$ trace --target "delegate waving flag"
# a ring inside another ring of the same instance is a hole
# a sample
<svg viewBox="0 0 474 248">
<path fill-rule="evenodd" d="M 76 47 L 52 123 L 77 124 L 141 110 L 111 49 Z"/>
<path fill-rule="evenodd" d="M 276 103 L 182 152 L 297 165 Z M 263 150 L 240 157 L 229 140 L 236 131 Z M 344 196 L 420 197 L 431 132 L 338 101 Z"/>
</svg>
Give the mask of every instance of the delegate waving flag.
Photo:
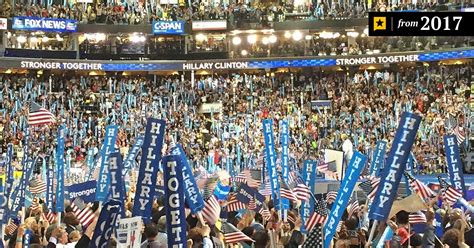
<svg viewBox="0 0 474 248">
<path fill-rule="evenodd" d="M 311 192 L 308 186 L 306 186 L 303 182 L 299 182 L 294 188 L 293 191 L 296 198 L 301 201 L 309 201 Z"/>
<path fill-rule="evenodd" d="M 244 203 L 237 199 L 236 195 L 234 194 L 232 194 L 232 195 L 229 199 L 227 203 L 227 211 L 231 212 L 233 211 L 237 211 L 241 209 L 245 209 L 246 207 L 246 205 Z"/>
<path fill-rule="evenodd" d="M 363 182 L 362 182 L 358 185 L 361 190 L 365 193 L 370 200 L 373 200 L 376 194 L 378 187 L 378 186 L 380 183 L 380 178 L 378 177 L 372 177 L 367 180 Z"/>
<path fill-rule="evenodd" d="M 265 205 L 261 207 L 259 211 L 259 212 L 262 216 L 265 221 L 266 221 L 270 220 L 271 216 L 271 213 L 266 205 L 264 204 Z"/>
<path fill-rule="evenodd" d="M 238 229 L 233 225 L 227 222 L 223 222 L 222 225 L 222 231 L 224 235 L 224 241 L 226 244 L 230 244 L 234 243 L 247 241 L 254 242 L 254 240 L 253 240 Z"/>
<path fill-rule="evenodd" d="M 213 225 L 216 222 L 220 215 L 221 207 L 215 195 L 211 195 L 207 201 L 206 200 L 204 208 L 202 211 L 202 215 L 204 219 L 209 225 Z"/>
<path fill-rule="evenodd" d="M 355 214 L 359 212 L 360 208 L 359 202 L 356 200 L 355 200 L 351 203 L 350 203 L 347 209 L 348 209 L 348 216 L 349 216 L 348 218 L 352 217 Z"/>
<path fill-rule="evenodd" d="M 83 226 L 87 226 L 93 221 L 94 217 L 94 213 L 84 202 L 81 198 L 77 197 L 71 204 L 71 207 L 76 217 Z"/>
<path fill-rule="evenodd" d="M 426 223 L 427 221 L 426 216 L 420 211 L 419 211 L 415 213 L 410 213 L 409 216 L 409 223 L 412 224 L 419 224 Z"/>
<path fill-rule="evenodd" d="M 34 102 L 31 102 L 28 118 L 28 125 L 32 126 L 39 125 L 47 125 L 56 123 L 56 119 L 52 113 Z"/>
<path fill-rule="evenodd" d="M 405 173 L 405 176 L 408 178 L 410 187 L 423 199 L 427 199 L 435 196 L 435 193 L 427 186 L 422 182 L 420 180 L 416 179 L 411 175 L 409 173 Z"/>
<path fill-rule="evenodd" d="M 270 181 L 266 181 L 262 186 L 260 190 L 259 189 L 259 193 L 263 195 L 264 196 L 270 196 L 272 195 L 272 191 Z"/>
<path fill-rule="evenodd" d="M 318 224 L 322 225 L 326 221 L 328 213 L 329 213 L 325 199 L 321 198 L 317 202 L 315 206 L 315 210 L 308 220 L 306 222 L 305 227 L 306 225 L 306 230 L 310 231 L 316 224 Z"/>
<path fill-rule="evenodd" d="M 329 191 L 326 195 L 326 200 L 327 204 L 332 204 L 335 200 L 337 196 L 337 192 L 333 191 Z"/>
<path fill-rule="evenodd" d="M 445 180 L 440 177 L 438 177 L 440 184 L 442 194 L 442 198 L 448 202 L 448 204 L 452 205 L 456 203 L 458 199 L 462 197 L 462 193 L 458 191 L 453 187 L 446 182 Z"/>
<path fill-rule="evenodd" d="M 291 201 L 292 201 L 296 202 L 297 200 L 296 196 L 286 183 L 282 180 L 280 183 L 280 193 L 282 198 L 285 198 Z"/>
<path fill-rule="evenodd" d="M 46 192 L 47 186 L 45 182 L 40 179 L 33 179 L 32 181 L 31 179 L 29 186 L 29 190 L 31 194 L 40 194 Z"/>
</svg>

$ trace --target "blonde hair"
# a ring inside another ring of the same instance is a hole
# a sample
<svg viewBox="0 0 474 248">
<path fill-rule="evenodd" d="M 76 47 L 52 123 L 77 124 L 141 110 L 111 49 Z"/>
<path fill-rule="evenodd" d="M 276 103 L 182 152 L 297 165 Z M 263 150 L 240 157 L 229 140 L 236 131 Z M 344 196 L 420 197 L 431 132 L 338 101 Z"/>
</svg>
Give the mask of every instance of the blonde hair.
<svg viewBox="0 0 474 248">
<path fill-rule="evenodd" d="M 71 242 L 73 242 L 78 241 L 81 237 L 81 233 L 77 230 L 72 231 L 69 235 L 69 237 L 68 237 Z"/>
</svg>

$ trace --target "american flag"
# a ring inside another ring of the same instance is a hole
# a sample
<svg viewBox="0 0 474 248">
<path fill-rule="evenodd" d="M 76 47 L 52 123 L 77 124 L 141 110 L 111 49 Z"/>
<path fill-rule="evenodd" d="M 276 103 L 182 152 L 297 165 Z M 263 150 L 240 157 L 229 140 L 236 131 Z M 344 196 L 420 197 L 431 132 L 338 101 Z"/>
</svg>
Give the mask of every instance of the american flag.
<svg viewBox="0 0 474 248">
<path fill-rule="evenodd" d="M 288 185 L 283 181 L 281 181 L 280 184 L 280 194 L 282 198 L 285 198 L 296 203 L 297 199 L 295 195 L 291 189 L 289 189 Z"/>
<path fill-rule="evenodd" d="M 327 193 L 326 196 L 326 202 L 329 204 L 331 204 L 336 200 L 338 193 L 334 191 L 331 191 Z"/>
<path fill-rule="evenodd" d="M 288 184 L 291 185 L 297 184 L 299 178 L 300 178 L 298 174 L 294 171 L 290 171 L 292 172 L 289 172 L 288 177 Z"/>
<path fill-rule="evenodd" d="M 244 170 L 235 177 L 234 181 L 236 182 L 245 183 L 250 187 L 255 188 L 259 188 L 261 184 L 259 177 L 260 171 L 256 170 L 253 170 L 248 169 Z"/>
<path fill-rule="evenodd" d="M 234 243 L 247 241 L 254 242 L 254 240 L 253 240 L 238 229 L 233 225 L 227 222 L 223 222 L 222 225 L 222 231 L 224 235 L 224 241 L 226 244 L 230 244 Z"/>
<path fill-rule="evenodd" d="M 414 178 L 413 176 L 406 172 L 405 175 L 408 178 L 410 186 L 422 199 L 427 199 L 435 196 L 435 193 L 427 186 L 422 182 L 419 180 Z"/>
<path fill-rule="evenodd" d="M 214 225 L 220 214 L 221 208 L 216 196 L 212 195 L 205 203 L 202 213 L 204 220 L 210 225 Z"/>
<path fill-rule="evenodd" d="M 233 177 L 231 177 L 231 181 L 238 183 L 245 183 L 247 182 L 246 178 L 245 171 L 240 172 L 237 176 Z"/>
<path fill-rule="evenodd" d="M 445 180 L 440 177 L 438 177 L 438 179 L 440 183 L 442 195 L 443 199 L 447 201 L 449 203 L 448 204 L 452 205 L 457 202 L 458 199 L 462 197 L 462 193 L 457 190 L 446 182 Z"/>
<path fill-rule="evenodd" d="M 12 219 L 9 224 L 5 227 L 5 230 L 6 234 L 11 235 L 16 231 L 19 226 L 20 222 L 21 221 L 17 218 L 13 219 Z"/>
<path fill-rule="evenodd" d="M 315 205 L 315 208 L 313 213 L 308 219 L 305 224 L 306 228 L 308 231 L 312 229 L 316 224 L 320 224 L 322 225 L 326 220 L 328 213 L 329 213 L 325 199 L 321 198 L 322 199 L 319 199 Z"/>
<path fill-rule="evenodd" d="M 308 236 L 303 245 L 303 248 L 323 248 L 324 246 L 322 236 L 322 226 L 318 226 L 320 225 L 317 226 L 311 230 Z"/>
<path fill-rule="evenodd" d="M 46 192 L 46 190 L 47 186 L 45 182 L 44 182 L 40 179 L 34 179 L 30 181 L 29 190 L 31 194 L 40 194 Z"/>
<path fill-rule="evenodd" d="M 418 212 L 414 213 L 410 213 L 409 216 L 409 223 L 411 224 L 415 224 L 426 223 L 427 221 L 426 216 L 421 212 Z"/>
<path fill-rule="evenodd" d="M 318 171 L 323 173 L 329 170 L 329 166 L 330 162 L 321 162 L 320 164 L 319 162 L 316 168 L 317 170 Z"/>
<path fill-rule="evenodd" d="M 45 125 L 52 124 L 56 123 L 56 119 L 52 113 L 34 102 L 31 102 L 30 111 L 29 110 L 28 121 L 28 125 L 32 126 L 39 125 Z"/>
<path fill-rule="evenodd" d="M 453 133 L 456 137 L 459 147 L 460 146 L 462 145 L 466 138 L 464 133 L 463 128 L 458 125 L 459 126 L 457 126 L 453 129 Z"/>
<path fill-rule="evenodd" d="M 260 190 L 259 189 L 259 193 L 263 195 L 264 196 L 271 196 L 272 194 L 272 190 L 271 186 L 270 181 L 266 181 L 262 186 Z"/>
<path fill-rule="evenodd" d="M 271 216 L 271 212 L 269 211 L 267 206 L 265 205 L 260 208 L 259 212 L 262 216 L 262 218 L 266 221 L 270 220 Z"/>
<path fill-rule="evenodd" d="M 293 189 L 294 194 L 298 200 L 303 201 L 309 201 L 311 194 L 311 192 L 308 186 L 306 186 L 306 185 L 300 177 L 297 177 L 295 182 L 296 184 L 294 188 Z"/>
<path fill-rule="evenodd" d="M 373 180 L 369 179 L 367 180 L 366 180 L 358 184 L 358 187 L 367 195 L 369 195 L 372 190 L 373 186 L 372 188 L 372 181 Z"/>
<path fill-rule="evenodd" d="M 213 177 L 215 178 L 207 178 L 204 186 L 203 191 L 202 197 L 206 199 L 207 198 L 211 197 L 213 194 L 217 184 L 218 184 L 218 177 Z"/>
<path fill-rule="evenodd" d="M 296 222 L 296 218 L 292 215 L 288 213 L 288 210 L 284 210 L 285 213 L 286 211 L 286 215 L 288 222 L 294 224 Z"/>
<path fill-rule="evenodd" d="M 355 200 L 353 202 L 349 204 L 347 211 L 348 211 L 348 218 L 349 218 L 354 214 L 358 212 L 359 212 L 360 208 L 359 202 Z"/>
<path fill-rule="evenodd" d="M 358 185 L 360 189 L 362 189 L 369 199 L 373 200 L 376 194 L 378 187 L 378 186 L 380 183 L 380 178 L 376 177 L 374 178 L 370 178 L 367 180 L 363 182 L 362 182 Z"/>
<path fill-rule="evenodd" d="M 257 206 L 256 207 L 255 197 L 252 197 L 248 205 L 248 209 L 251 210 L 256 210 Z"/>
<path fill-rule="evenodd" d="M 47 221 L 51 224 L 55 222 L 56 220 L 56 216 L 57 216 L 54 212 L 50 211 L 46 214 L 46 216 L 45 217 Z"/>
<path fill-rule="evenodd" d="M 94 219 L 94 212 L 78 197 L 71 203 L 71 207 L 73 211 L 73 212 L 79 221 L 84 227 L 89 225 Z"/>
<path fill-rule="evenodd" d="M 344 223 L 344 221 L 339 221 L 338 225 L 336 227 L 336 232 L 340 232 L 342 228 L 342 226 Z"/>
<path fill-rule="evenodd" d="M 234 196 L 229 199 L 227 207 L 227 211 L 231 212 L 241 210 L 246 208 L 246 205 L 240 201 Z"/>
<path fill-rule="evenodd" d="M 31 203 L 30 210 L 34 212 L 40 209 L 41 207 L 40 203 L 39 202 L 39 198 L 35 197 L 34 197 Z"/>
</svg>

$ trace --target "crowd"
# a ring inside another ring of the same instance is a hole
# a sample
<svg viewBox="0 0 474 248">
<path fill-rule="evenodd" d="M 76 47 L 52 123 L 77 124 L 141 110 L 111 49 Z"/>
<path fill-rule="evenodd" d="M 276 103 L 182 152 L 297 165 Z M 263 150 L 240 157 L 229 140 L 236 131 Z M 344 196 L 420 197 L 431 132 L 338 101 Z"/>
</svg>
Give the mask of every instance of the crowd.
<svg viewBox="0 0 474 248">
<path fill-rule="evenodd" d="M 350 74 L 303 73 L 291 75 L 287 73 L 226 74 L 198 76 L 193 83 L 179 76 L 157 77 L 106 75 L 108 76 L 50 75 L 31 76 L 23 75 L 0 75 L 0 96 L 1 121 L 0 143 L 4 154 L 8 143 L 14 144 L 13 167 L 20 168 L 24 133 L 31 101 L 36 102 L 54 114 L 59 122 L 66 125 L 65 158 L 72 163 L 65 180 L 66 185 L 82 182 L 89 175 L 97 176 L 98 171 L 91 171 L 86 158 L 89 150 L 97 156 L 104 138 L 106 125 L 113 124 L 120 125 L 116 146 L 125 156 L 138 135 L 143 132 L 147 116 L 166 120 L 165 150 L 177 143 L 181 143 L 194 170 L 212 175 L 231 158 L 241 162 L 235 168 L 245 169 L 250 163 L 261 167 L 264 146 L 261 120 L 268 117 L 274 120 L 274 131 L 278 134 L 278 121 L 287 118 L 290 129 L 290 157 L 298 169 L 306 159 L 319 160 L 325 148 L 341 150 L 344 142 L 349 140 L 357 151 L 371 155 L 377 140 L 387 140 L 390 145 L 400 116 L 403 111 L 412 111 L 423 117 L 413 150 L 415 160 L 414 173 L 427 174 L 446 172 L 442 136 L 454 129 L 467 134 L 467 100 L 470 96 L 471 70 L 469 66 L 443 66 L 433 65 L 428 67 L 412 67 L 394 70 L 357 72 Z M 19 228 L 8 235 L 9 247 L 21 247 L 24 229 L 33 231 L 32 247 L 87 247 L 94 229 L 94 223 L 82 227 L 68 201 L 60 227 L 46 220 L 47 209 L 29 207 Z M 297 247 L 306 242 L 300 230 L 302 221 L 296 210 L 288 213 L 289 224 L 282 222 L 271 201 L 266 201 L 270 215 L 250 211 L 230 211 L 225 219 L 255 241 L 241 245 L 248 247 L 267 247 L 271 243 L 280 247 Z M 392 241 L 406 247 L 408 239 L 413 246 L 434 247 L 433 210 L 444 214 L 444 234 L 440 239 L 451 247 L 473 246 L 471 228 L 468 218 L 456 209 L 449 209 L 447 205 L 439 206 L 432 202 L 433 209 L 426 211 L 427 228 L 423 236 L 411 235 L 407 226 L 408 213 L 401 212 L 389 224 L 396 234 Z M 334 241 L 336 247 L 360 247 L 367 241 L 369 225 L 365 203 L 361 202 L 359 211 L 345 216 Z M 188 215 L 188 243 L 196 247 L 224 247 L 218 225 L 200 225 L 194 215 Z M 161 198 L 153 206 L 153 221 L 144 228 L 144 247 L 166 247 L 164 206 Z M 43 156 L 55 147 L 57 125 L 30 127 L 31 157 Z M 331 100 L 331 108 L 311 108 L 310 100 Z M 125 206 L 130 211 L 134 197 L 133 172 Z M 203 112 L 200 106 L 206 103 L 221 103 L 222 109 Z M 382 224 L 374 237 L 380 237 L 384 229 Z M 91 205 L 92 211 L 98 211 L 98 203 Z M 37 163 L 35 173 L 40 174 L 41 166 Z M 468 143 L 463 141 L 461 149 L 467 149 Z M 326 197 L 321 195 L 318 202 Z"/>
<path fill-rule="evenodd" d="M 9 1 L 4 1 L 0 10 L 0 16 L 37 16 L 55 18 L 65 18 L 77 20 L 82 23 L 127 24 L 137 24 L 150 23 L 154 20 L 182 20 L 186 21 L 197 20 L 228 20 L 229 25 L 238 28 L 248 27 L 249 23 L 255 23 L 262 27 L 268 27 L 274 22 L 279 22 L 290 19 L 326 20 L 331 19 L 364 18 L 369 11 L 408 11 L 412 10 L 425 11 L 433 11 L 440 7 L 437 3 L 426 3 L 408 4 L 404 3 L 388 5 L 380 1 L 369 9 L 365 3 L 361 5 L 358 1 L 354 4 L 326 1 L 316 4 L 307 4 L 295 6 L 290 3 L 277 4 L 273 3 L 239 3 L 226 5 L 222 4 L 211 5 L 211 3 L 204 1 L 193 1 L 191 5 L 187 7 L 175 5 L 159 5 L 148 2 L 146 6 L 141 3 L 134 3 L 130 5 L 126 3 L 113 5 L 76 3 L 68 6 L 58 5 L 45 6 L 33 3 L 29 4 L 17 3 L 13 7 Z"/>
<path fill-rule="evenodd" d="M 265 44 L 257 43 L 252 45 L 242 44 L 235 46 L 231 46 L 231 53 L 236 57 L 267 57 L 271 56 L 280 57 L 307 56 L 316 56 L 357 55 L 375 53 L 382 53 L 414 51 L 429 51 L 441 49 L 447 49 L 472 46 L 470 38 L 466 37 L 445 37 L 369 37 L 362 35 L 352 39 L 338 33 L 338 37 L 330 39 L 324 38 L 319 35 L 309 35 L 310 39 L 306 39 L 301 41 L 294 41 L 293 39 L 281 37 L 274 43 L 269 43 Z M 242 50 L 248 51 L 242 56 Z"/>
</svg>

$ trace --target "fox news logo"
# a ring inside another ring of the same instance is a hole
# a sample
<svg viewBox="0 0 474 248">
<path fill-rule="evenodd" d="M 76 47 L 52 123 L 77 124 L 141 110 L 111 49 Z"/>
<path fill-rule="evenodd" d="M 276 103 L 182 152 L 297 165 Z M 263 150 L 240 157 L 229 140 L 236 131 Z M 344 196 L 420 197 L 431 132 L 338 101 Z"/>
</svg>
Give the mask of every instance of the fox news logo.
<svg viewBox="0 0 474 248">
<path fill-rule="evenodd" d="M 156 34 L 183 34 L 184 32 L 184 22 L 180 21 L 157 21 L 153 22 L 153 33 Z"/>
</svg>

